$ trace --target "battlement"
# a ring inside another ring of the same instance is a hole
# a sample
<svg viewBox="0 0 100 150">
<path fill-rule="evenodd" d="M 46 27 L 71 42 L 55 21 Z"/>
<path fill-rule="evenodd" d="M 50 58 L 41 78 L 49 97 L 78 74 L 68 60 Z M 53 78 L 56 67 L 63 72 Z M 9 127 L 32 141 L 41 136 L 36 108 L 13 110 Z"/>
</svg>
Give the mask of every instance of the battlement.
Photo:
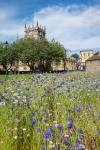
<svg viewBox="0 0 100 150">
<path fill-rule="evenodd" d="M 25 23 L 25 36 L 26 40 L 27 38 L 31 38 L 40 39 L 45 38 L 46 33 L 46 29 L 45 25 L 44 27 L 38 24 L 38 21 L 35 27 L 35 25 L 31 26 L 29 26 L 27 27 Z"/>
</svg>

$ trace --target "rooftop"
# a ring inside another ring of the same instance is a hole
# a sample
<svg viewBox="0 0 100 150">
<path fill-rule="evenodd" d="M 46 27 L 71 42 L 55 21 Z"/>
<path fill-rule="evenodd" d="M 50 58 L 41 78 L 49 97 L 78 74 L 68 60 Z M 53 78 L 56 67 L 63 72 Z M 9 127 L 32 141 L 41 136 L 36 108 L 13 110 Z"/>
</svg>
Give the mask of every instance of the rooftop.
<svg viewBox="0 0 100 150">
<path fill-rule="evenodd" d="M 87 61 L 100 60 L 100 52 L 98 52 L 93 55 L 93 56 L 86 60 Z"/>
<path fill-rule="evenodd" d="M 92 51 L 93 53 L 93 50 L 82 50 L 79 52 L 85 52 Z"/>
</svg>

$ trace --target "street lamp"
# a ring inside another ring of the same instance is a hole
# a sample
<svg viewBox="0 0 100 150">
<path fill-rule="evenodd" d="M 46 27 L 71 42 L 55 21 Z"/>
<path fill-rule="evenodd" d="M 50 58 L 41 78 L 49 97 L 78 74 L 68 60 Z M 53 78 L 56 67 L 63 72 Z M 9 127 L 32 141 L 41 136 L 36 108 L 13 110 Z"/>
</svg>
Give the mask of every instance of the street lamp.
<svg viewBox="0 0 100 150">
<path fill-rule="evenodd" d="M 4 43 L 5 45 L 7 51 L 8 42 L 7 41 Z"/>
<path fill-rule="evenodd" d="M 7 41 L 3 44 L 5 44 L 6 54 L 6 66 L 7 64 L 7 60 L 8 62 L 7 58 L 8 52 L 7 53 L 8 42 Z M 7 65 L 6 67 L 6 76 L 8 72 L 7 69 Z"/>
</svg>

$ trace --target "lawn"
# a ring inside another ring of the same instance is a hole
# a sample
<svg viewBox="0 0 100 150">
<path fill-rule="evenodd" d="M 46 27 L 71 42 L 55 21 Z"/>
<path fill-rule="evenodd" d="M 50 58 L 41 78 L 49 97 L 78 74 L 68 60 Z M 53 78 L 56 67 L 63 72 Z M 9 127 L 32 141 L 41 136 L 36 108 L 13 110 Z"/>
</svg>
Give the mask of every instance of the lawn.
<svg viewBox="0 0 100 150">
<path fill-rule="evenodd" d="M 100 150 L 100 73 L 73 72 L 71 73 L 52 73 L 21 75 L 8 75 L 7 77 L 4 75 L 0 75 L 0 150 Z"/>
</svg>

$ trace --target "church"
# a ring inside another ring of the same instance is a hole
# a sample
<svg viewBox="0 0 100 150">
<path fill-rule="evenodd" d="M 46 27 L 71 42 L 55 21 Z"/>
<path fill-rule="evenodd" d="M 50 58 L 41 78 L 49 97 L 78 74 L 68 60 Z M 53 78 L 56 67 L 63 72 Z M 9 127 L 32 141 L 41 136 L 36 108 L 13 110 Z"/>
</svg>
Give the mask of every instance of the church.
<svg viewBox="0 0 100 150">
<path fill-rule="evenodd" d="M 38 20 L 36 26 L 34 24 L 31 28 L 30 26 L 27 27 L 26 23 L 25 26 L 25 39 L 30 38 L 41 39 L 45 38 L 46 32 L 46 27 L 44 26 L 43 28 L 42 26 L 38 24 Z"/>
</svg>

